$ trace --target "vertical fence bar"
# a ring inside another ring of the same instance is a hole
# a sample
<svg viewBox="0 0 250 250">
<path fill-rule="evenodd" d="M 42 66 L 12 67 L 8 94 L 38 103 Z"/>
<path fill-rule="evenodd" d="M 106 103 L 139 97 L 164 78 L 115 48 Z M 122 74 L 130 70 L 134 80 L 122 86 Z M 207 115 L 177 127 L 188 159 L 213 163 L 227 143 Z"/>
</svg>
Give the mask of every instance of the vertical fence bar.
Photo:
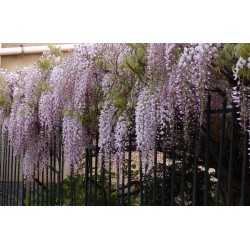
<svg viewBox="0 0 250 250">
<path fill-rule="evenodd" d="M 13 202 L 16 207 L 18 205 L 17 200 L 17 193 L 19 189 L 19 187 L 17 181 L 17 163 L 18 165 L 17 161 L 18 157 L 17 159 L 17 154 L 14 158 L 15 165 L 14 166 L 14 198 Z"/>
<path fill-rule="evenodd" d="M 50 206 L 51 206 L 55 205 L 53 203 L 53 168 L 52 170 L 53 166 L 53 157 L 52 146 L 51 144 L 50 151 Z"/>
<path fill-rule="evenodd" d="M 92 202 L 92 149 L 90 149 L 89 152 L 89 164 L 90 180 L 90 187 L 89 200 L 89 204 L 90 206 L 93 205 Z"/>
<path fill-rule="evenodd" d="M 90 149 L 86 148 L 86 158 L 85 171 L 85 175 L 84 190 L 84 206 L 87 206 L 88 204 L 88 178 L 89 162 L 89 150 Z"/>
<path fill-rule="evenodd" d="M 174 194 L 175 178 L 175 148 L 173 145 L 172 150 L 172 165 L 171 180 L 171 198 L 170 205 L 173 206 L 174 204 Z"/>
<path fill-rule="evenodd" d="M 232 197 L 232 188 L 231 190 L 232 182 L 232 174 L 233 168 L 234 150 L 234 139 L 235 121 L 235 106 L 236 105 L 232 104 L 232 123 L 231 134 L 230 151 L 229 165 L 228 182 L 228 190 L 227 205 L 229 206 L 231 205 Z"/>
<path fill-rule="evenodd" d="M 71 165 L 70 170 L 70 188 L 71 186 L 70 191 L 70 205 L 73 206 L 74 206 L 74 169 L 73 165 Z"/>
<path fill-rule="evenodd" d="M 147 206 L 148 204 L 148 184 L 147 177 L 148 167 L 148 163 L 145 164 L 144 180 L 144 206 Z"/>
<path fill-rule="evenodd" d="M 5 166 L 4 162 L 5 158 L 5 144 L 4 137 L 3 135 L 3 140 L 1 146 L 1 202 L 0 200 L 1 206 L 3 206 L 4 190 L 4 172 Z"/>
<path fill-rule="evenodd" d="M 49 176 L 48 171 L 49 173 L 48 164 L 46 167 L 46 206 L 49 206 Z"/>
<path fill-rule="evenodd" d="M 240 206 L 244 206 L 246 202 L 246 183 L 248 167 L 248 144 L 249 136 L 248 131 L 245 131 L 244 134 L 244 151 L 243 160 L 242 177 L 241 194 Z"/>
<path fill-rule="evenodd" d="M 5 188 L 5 174 L 6 166 L 5 162 L 7 149 L 6 146 L 6 142 L 5 137 L 7 136 L 3 136 L 3 141 L 4 139 L 3 146 L 3 152 L 2 156 L 3 154 L 2 165 L 1 163 L 2 167 L 2 180 L 1 178 L 2 183 L 2 187 L 1 191 L 2 193 L 1 206 L 5 205 L 4 204 Z"/>
<path fill-rule="evenodd" d="M 8 142 L 6 138 L 6 142 L 5 146 L 6 145 L 4 161 L 4 175 L 3 190 L 3 204 L 5 207 L 6 203 L 5 203 L 6 201 L 6 194 L 7 196 L 6 192 L 7 178 L 7 169 L 8 153 Z"/>
<path fill-rule="evenodd" d="M 116 203 L 117 201 L 117 206 L 120 206 L 120 169 L 119 162 L 117 162 L 117 166 L 116 168 L 117 172 L 116 181 L 117 179 L 116 188 L 117 198 Z"/>
<path fill-rule="evenodd" d="M 63 190 L 64 182 L 64 154 L 63 145 L 61 149 L 62 151 L 62 158 L 61 173 L 62 171 L 61 178 L 61 204 L 63 207 L 64 203 L 64 188 Z"/>
<path fill-rule="evenodd" d="M 57 191 L 56 186 L 56 136 L 54 136 L 54 140 L 53 153 L 53 171 L 54 169 L 53 174 L 53 203 L 55 206 L 56 202 L 56 189 Z"/>
<path fill-rule="evenodd" d="M 21 189 L 20 186 L 21 186 L 20 183 L 20 155 L 18 155 L 17 158 L 17 206 L 19 203 L 19 194 Z M 23 203 L 19 204 L 22 205 L 22 204 Z"/>
<path fill-rule="evenodd" d="M 39 162 L 38 162 L 37 177 L 37 206 L 40 206 L 40 202 L 39 197 L 40 199 L 39 195 L 40 197 L 39 193 L 40 191 L 39 185 L 40 181 L 40 173 L 39 169 L 40 165 L 39 167 Z"/>
<path fill-rule="evenodd" d="M 156 206 L 156 202 L 157 186 L 157 147 L 155 148 L 154 157 L 154 168 L 153 183 L 153 206 Z"/>
<path fill-rule="evenodd" d="M 129 132 L 129 143 L 128 158 L 128 206 L 130 206 L 131 200 L 130 195 L 131 197 L 131 156 L 132 146 L 131 129 Z"/>
<path fill-rule="evenodd" d="M 209 183 L 209 151 L 210 133 L 210 118 L 211 100 L 211 96 L 209 93 L 208 97 L 207 106 L 207 115 L 206 132 L 206 137 L 205 154 L 205 175 L 204 184 L 205 182 L 204 189 L 204 205 L 206 206 L 208 205 L 208 201 Z"/>
<path fill-rule="evenodd" d="M 7 139 L 6 134 L 4 139 L 5 139 L 4 155 L 3 164 L 3 181 L 2 190 L 3 196 L 2 203 L 3 207 L 5 205 L 6 189 L 5 191 L 6 187 L 6 179 L 7 167 L 7 163 L 8 147 L 7 141 L 6 137 Z"/>
<path fill-rule="evenodd" d="M 8 177 L 8 162 L 9 156 L 9 152 L 8 148 L 9 150 L 8 139 L 7 141 L 7 146 L 6 144 L 7 150 L 7 152 L 5 162 L 5 182 L 4 197 L 4 205 L 6 205 L 7 195 L 8 189 L 7 185 Z"/>
<path fill-rule="evenodd" d="M 58 156 L 58 171 L 57 182 L 58 198 L 58 206 L 61 206 L 61 142 L 59 143 Z"/>
<path fill-rule="evenodd" d="M 31 206 L 31 184 L 29 184 L 29 192 L 28 196 L 29 198 L 28 202 L 28 206 Z"/>
<path fill-rule="evenodd" d="M 8 168 L 8 161 L 9 155 L 8 157 L 9 153 L 8 148 L 9 148 L 8 143 L 8 139 L 7 141 L 6 150 L 5 165 L 5 170 L 4 185 L 4 198 L 3 202 L 4 206 L 6 205 L 7 193 L 8 190 L 7 185 Z"/>
<path fill-rule="evenodd" d="M 95 177 L 94 192 L 94 204 L 96 207 L 97 203 L 97 184 L 98 168 L 98 150 L 99 152 L 98 147 L 98 133 L 96 133 L 96 139 L 95 154 Z"/>
<path fill-rule="evenodd" d="M 24 180 L 24 176 L 22 173 L 22 203 L 21 201 L 22 206 L 25 206 L 26 192 L 26 185 Z M 30 206 L 30 203 L 29 204 Z"/>
<path fill-rule="evenodd" d="M 2 169 L 3 155 L 2 156 L 3 152 L 3 142 L 1 142 L 0 147 L 0 175 L 1 187 L 0 192 L 1 190 L 0 197 L 1 197 L 0 204 L 1 204 L 3 197 L 3 193 L 2 186 L 3 178 L 2 171 L 3 167 Z"/>
<path fill-rule="evenodd" d="M 3 189 L 4 177 L 4 163 L 5 151 L 5 147 L 4 136 L 3 136 L 1 144 L 1 159 L 0 166 L 1 170 L 0 168 L 1 182 L 1 197 L 0 204 L 2 207 L 3 203 L 3 199 L 4 193 Z"/>
<path fill-rule="evenodd" d="M 163 172 L 162 187 L 162 206 L 165 206 L 166 205 L 166 201 L 165 197 L 166 193 L 166 149 L 164 146 L 163 153 Z"/>
<path fill-rule="evenodd" d="M 13 149 L 13 144 L 12 147 L 12 154 L 11 159 L 12 157 L 11 162 L 11 178 L 10 183 L 11 181 L 11 185 L 10 194 L 11 192 L 10 201 L 10 206 L 14 205 L 14 199 L 15 191 L 13 185 L 14 187 L 14 175 L 15 167 L 14 169 L 15 165 L 15 161 Z"/>
<path fill-rule="evenodd" d="M 104 169 L 104 157 L 102 153 L 102 157 L 101 172 L 101 206 L 104 206 L 105 205 L 104 198 L 104 191 L 105 193 L 104 186 L 105 171 Z"/>
<path fill-rule="evenodd" d="M 76 206 L 76 200 L 77 202 L 76 197 L 76 185 L 75 176 L 74 167 L 73 170 L 73 205 Z"/>
<path fill-rule="evenodd" d="M 194 147 L 194 157 L 193 172 L 193 176 L 192 193 L 192 205 L 195 206 L 196 206 L 197 200 L 197 166 L 198 162 L 199 146 L 200 128 L 196 128 L 195 132 Z"/>
<path fill-rule="evenodd" d="M 6 168 L 7 166 L 7 171 L 6 186 L 6 200 L 5 204 L 8 206 L 9 190 L 9 180 L 10 164 L 10 142 L 8 139 L 8 150 L 7 161 Z"/>
<path fill-rule="evenodd" d="M 124 206 L 125 204 L 125 199 L 124 195 L 125 196 L 124 192 L 125 186 L 124 188 L 125 184 L 124 181 L 125 183 L 125 167 L 123 163 L 122 168 L 122 204 L 120 205 Z"/>
<path fill-rule="evenodd" d="M 11 144 L 11 162 L 10 166 L 11 170 L 10 177 L 10 200 L 9 205 L 12 206 L 13 204 L 12 205 L 13 197 L 13 168 L 14 164 L 13 159 L 13 147 Z"/>
<path fill-rule="evenodd" d="M 17 174 L 17 161 L 16 163 L 17 159 L 17 156 L 15 156 L 14 159 L 14 186 L 13 190 L 14 188 L 13 194 L 14 192 L 13 204 L 16 205 L 16 186 L 17 182 L 16 184 L 17 180 L 16 176 Z"/>
<path fill-rule="evenodd" d="M 26 204 L 25 205 L 25 200 L 27 196 L 27 186 L 26 182 L 24 178 L 24 175 L 22 171 L 20 171 L 21 173 L 22 178 L 21 183 L 22 188 L 21 191 L 22 189 L 21 194 L 21 206 L 25 206 Z M 28 205 L 30 205 L 29 203 Z"/>
<path fill-rule="evenodd" d="M 11 198 L 11 194 L 12 178 L 12 166 L 13 158 L 12 145 L 10 140 L 9 142 L 9 147 L 10 145 L 9 151 L 10 149 L 9 158 L 9 169 L 8 184 L 8 196 L 7 205 L 10 205 Z"/>
<path fill-rule="evenodd" d="M 222 169 L 223 150 L 224 144 L 225 126 L 226 110 L 226 104 L 227 106 L 226 98 L 223 102 L 223 106 L 222 123 L 220 139 L 220 147 L 219 151 L 218 166 L 218 175 L 217 180 L 216 197 L 216 205 L 219 206 L 220 204 L 220 199 L 221 187 Z"/>
<path fill-rule="evenodd" d="M 181 201 L 180 205 L 183 206 L 184 206 L 185 202 L 185 195 L 184 197 L 185 191 L 185 169 L 186 153 L 186 143 L 183 144 L 182 160 L 182 167 L 181 182 Z"/>
<path fill-rule="evenodd" d="M 9 170 L 10 154 L 10 143 L 8 138 L 7 141 L 8 149 L 7 153 L 8 151 L 6 162 L 6 196 L 5 205 L 8 205 L 9 188 L 9 172 L 10 168 Z"/>
<path fill-rule="evenodd" d="M 0 149 L 0 182 L 2 187 L 3 176 L 2 178 L 3 175 L 2 174 L 2 163 L 3 159 L 2 155 L 3 151 L 3 143 L 1 140 Z M 4 190 L 0 189 L 1 193 L 0 194 L 0 205 L 1 203 L 1 202 L 3 198 L 3 193 L 2 191 Z"/>
<path fill-rule="evenodd" d="M 33 183 L 32 196 L 32 204 L 34 207 L 35 203 L 35 171 L 34 169 L 33 176 Z"/>
<path fill-rule="evenodd" d="M 42 170 L 42 198 L 41 202 L 42 204 L 40 205 L 44 206 L 44 167 Z"/>
<path fill-rule="evenodd" d="M 5 182 L 4 197 L 4 207 L 7 203 L 7 201 L 8 193 L 7 195 L 8 189 L 8 185 L 7 187 L 8 179 L 8 164 L 9 156 L 9 152 L 8 139 L 7 141 L 7 152 L 5 162 Z"/>
<path fill-rule="evenodd" d="M 143 203 L 143 179 L 142 164 L 142 159 L 141 152 L 139 152 L 139 164 L 140 170 L 139 168 L 140 174 L 140 204 L 142 207 Z"/>
<path fill-rule="evenodd" d="M 111 159 L 109 156 L 109 161 L 108 176 L 108 206 L 111 206 Z"/>
</svg>

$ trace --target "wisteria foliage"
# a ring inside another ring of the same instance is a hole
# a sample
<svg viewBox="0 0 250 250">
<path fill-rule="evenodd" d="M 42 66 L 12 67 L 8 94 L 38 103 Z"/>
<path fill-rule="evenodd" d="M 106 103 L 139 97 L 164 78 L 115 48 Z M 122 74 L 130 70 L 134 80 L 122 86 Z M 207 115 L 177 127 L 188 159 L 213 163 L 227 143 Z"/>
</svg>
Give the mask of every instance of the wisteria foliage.
<svg viewBox="0 0 250 250">
<path fill-rule="evenodd" d="M 8 137 L 13 143 L 14 154 L 24 154 L 23 169 L 26 179 L 31 179 L 33 172 L 39 163 L 44 167 L 49 163 L 49 156 L 52 146 L 56 145 L 53 149 L 57 155 L 61 141 L 62 143 L 68 168 L 76 167 L 82 164 L 86 146 L 96 143 L 96 135 L 99 135 L 99 141 L 100 151 L 106 163 L 113 158 L 119 161 L 123 161 L 129 132 L 134 131 L 138 151 L 142 157 L 143 165 L 150 165 L 157 147 L 164 149 L 167 145 L 178 144 L 180 139 L 186 143 L 192 139 L 192 133 L 197 127 L 201 127 L 204 121 L 203 113 L 208 92 L 213 84 L 211 77 L 214 70 L 212 66 L 215 62 L 222 44 L 182 44 L 84 44 L 76 46 L 70 53 L 64 56 L 55 52 L 44 53 L 40 59 L 30 67 L 16 69 L 10 72 L 0 71 L 1 82 L 0 101 L 0 121 L 2 137 L 8 132 Z M 232 73 L 239 84 L 224 91 L 232 91 L 233 99 L 241 109 L 241 121 L 243 128 L 250 116 L 249 87 L 244 84 L 243 69 L 250 69 L 250 56 L 246 58 L 239 58 Z M 245 129 L 250 130 L 249 125 Z"/>
</svg>

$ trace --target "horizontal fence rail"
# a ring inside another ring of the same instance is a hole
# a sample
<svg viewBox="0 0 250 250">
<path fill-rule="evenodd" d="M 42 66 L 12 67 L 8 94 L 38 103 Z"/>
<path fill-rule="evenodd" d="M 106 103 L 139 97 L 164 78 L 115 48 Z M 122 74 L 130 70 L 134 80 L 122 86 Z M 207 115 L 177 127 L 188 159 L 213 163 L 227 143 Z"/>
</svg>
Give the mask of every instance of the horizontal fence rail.
<svg viewBox="0 0 250 250">
<path fill-rule="evenodd" d="M 104 158 L 98 146 L 98 136 L 96 136 L 95 145 L 88 146 L 84 154 L 84 161 L 80 170 L 76 170 L 73 166 L 69 166 L 70 172 L 66 174 L 66 167 L 61 143 L 57 144 L 55 139 L 51 146 L 49 163 L 46 167 L 39 165 L 32 174 L 32 182 L 28 183 L 24 180 L 22 167 L 23 163 L 22 154 L 14 156 L 12 144 L 6 135 L 2 141 L 0 157 L 0 206 L 110 206 L 125 206 L 140 205 L 144 206 L 189 205 L 250 205 L 250 196 L 248 146 L 249 136 L 247 132 L 242 131 L 237 122 L 237 114 L 238 110 L 233 104 L 229 109 L 225 100 L 220 109 L 215 110 L 211 109 L 211 99 L 209 95 L 205 115 L 206 121 L 202 131 L 198 127 L 194 134 L 194 143 L 190 154 L 190 145 L 185 141 L 180 145 L 167 146 L 161 149 L 156 147 L 153 159 L 150 164 L 143 165 L 141 153 L 136 150 L 135 135 L 129 130 L 127 141 L 127 150 L 122 161 L 118 164 Z M 216 132 L 211 124 L 217 123 Z M 202 135 L 203 143 L 199 142 Z M 240 140 L 241 146 L 237 145 Z"/>
</svg>

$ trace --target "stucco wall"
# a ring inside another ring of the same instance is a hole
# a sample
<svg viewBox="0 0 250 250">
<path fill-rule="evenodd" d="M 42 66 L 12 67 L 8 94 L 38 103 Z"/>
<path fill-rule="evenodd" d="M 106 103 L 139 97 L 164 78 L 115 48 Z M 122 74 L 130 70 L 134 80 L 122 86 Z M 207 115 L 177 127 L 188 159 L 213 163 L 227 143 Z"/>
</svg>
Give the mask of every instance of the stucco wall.
<svg viewBox="0 0 250 250">
<path fill-rule="evenodd" d="M 41 53 L 39 54 L 32 54 L 16 55 L 0 56 L 0 67 L 5 69 L 10 70 L 16 67 L 28 66 L 33 64 L 33 62 L 37 60 L 41 55 Z M 2 43 L 1 46 L 2 48 L 19 47 L 22 45 L 25 47 L 26 46 L 35 46 L 46 45 L 61 44 L 59 43 Z"/>
</svg>

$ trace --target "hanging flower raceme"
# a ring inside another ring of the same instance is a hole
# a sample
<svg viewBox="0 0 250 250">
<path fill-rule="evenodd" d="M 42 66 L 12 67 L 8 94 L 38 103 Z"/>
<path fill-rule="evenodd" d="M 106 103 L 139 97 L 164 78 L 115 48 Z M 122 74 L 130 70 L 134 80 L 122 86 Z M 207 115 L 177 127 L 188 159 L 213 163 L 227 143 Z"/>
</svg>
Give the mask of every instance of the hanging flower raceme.
<svg viewBox="0 0 250 250">
<path fill-rule="evenodd" d="M 147 74 L 149 79 L 149 83 L 153 85 L 160 85 L 165 83 L 167 78 L 166 59 L 166 48 L 165 44 L 161 43 L 162 44 L 153 43 L 149 45 L 147 51 L 148 64 L 147 65 Z"/>
<path fill-rule="evenodd" d="M 116 110 L 114 107 L 113 108 L 107 100 L 104 104 L 100 114 L 99 123 L 99 133 L 100 137 L 99 140 L 100 150 L 102 153 L 104 157 L 105 163 L 109 163 L 109 158 L 112 153 L 114 153 L 115 146 L 114 144 L 115 140 L 114 128 L 115 124 L 114 117 Z"/>
<path fill-rule="evenodd" d="M 234 73 L 235 80 L 239 80 L 237 82 L 237 86 L 232 87 L 231 92 L 232 97 L 234 102 L 236 106 L 236 108 L 239 108 L 238 115 L 239 113 L 238 121 L 244 131 L 247 131 L 250 135 L 250 88 L 245 82 L 249 79 L 250 65 L 250 56 L 246 59 L 245 59 L 241 57 L 239 58 L 233 71 Z M 248 149 L 250 156 L 250 145 Z M 250 144 L 250 138 L 248 144 L 249 146 Z"/>
<path fill-rule="evenodd" d="M 41 128 L 40 129 L 44 131 L 44 136 L 48 137 L 48 141 L 52 141 L 51 140 L 53 133 L 54 124 L 55 124 L 53 120 L 54 116 L 53 115 L 54 110 L 53 109 L 53 97 L 51 93 L 44 93 L 41 97 L 39 103 L 39 111 L 38 109 L 39 115 L 39 120 Z"/>
<path fill-rule="evenodd" d="M 141 152 L 143 166 L 147 165 L 145 164 L 153 165 L 152 163 L 154 155 L 155 147 L 156 147 L 157 131 L 159 123 L 158 99 L 157 93 L 152 93 L 150 89 L 146 88 L 141 92 L 139 97 L 135 112 L 136 132 L 137 149 Z"/>
<path fill-rule="evenodd" d="M 172 123 L 170 127 L 174 126 L 178 123 L 177 129 L 182 136 L 184 136 L 185 141 L 190 140 L 189 134 L 196 128 L 192 125 L 198 124 L 201 126 L 203 119 L 204 104 L 206 99 L 206 91 L 210 83 L 210 64 L 216 55 L 217 47 L 211 44 L 189 44 L 184 46 L 184 47 L 177 44 L 173 45 L 171 44 L 166 46 L 166 66 L 168 74 L 168 79 L 162 93 L 166 100 L 165 108 L 167 111 L 168 116 L 170 115 Z M 175 135 L 175 131 L 171 131 L 171 134 Z M 162 99 L 164 104 L 163 97 Z"/>
<path fill-rule="evenodd" d="M 30 184 L 34 179 L 35 172 L 37 169 L 39 165 L 39 155 L 40 147 L 39 142 L 32 140 L 32 146 L 31 144 L 26 147 L 25 149 L 23 161 L 22 167 L 23 165 L 23 171 L 24 181 L 26 184 Z"/>
<path fill-rule="evenodd" d="M 65 155 L 65 159 L 66 165 L 69 168 L 76 166 L 81 164 L 83 159 L 84 149 L 88 144 L 89 143 L 89 139 L 87 131 L 83 127 L 81 121 L 80 121 L 75 117 L 71 115 L 65 115 L 63 118 L 63 125 L 62 123 L 63 128 L 62 132 L 63 134 L 63 143 Z"/>
<path fill-rule="evenodd" d="M 131 123 L 127 115 L 126 117 L 126 113 L 123 114 L 123 115 L 119 117 L 117 123 L 115 127 L 114 135 L 115 139 L 115 148 L 118 159 L 122 161 L 124 157 L 124 154 L 127 149 L 128 139 L 129 139 L 130 127 Z"/>
</svg>

